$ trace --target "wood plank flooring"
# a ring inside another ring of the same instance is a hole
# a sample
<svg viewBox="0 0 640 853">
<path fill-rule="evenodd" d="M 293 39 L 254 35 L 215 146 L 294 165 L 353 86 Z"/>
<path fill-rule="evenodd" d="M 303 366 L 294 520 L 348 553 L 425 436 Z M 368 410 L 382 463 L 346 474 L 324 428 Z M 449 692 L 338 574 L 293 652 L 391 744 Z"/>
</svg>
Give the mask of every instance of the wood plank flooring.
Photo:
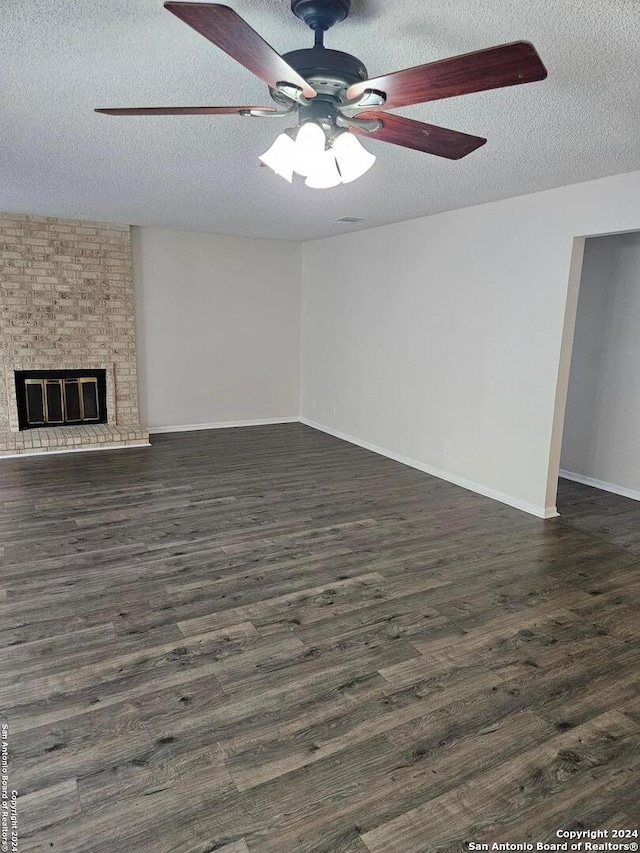
<svg viewBox="0 0 640 853">
<path fill-rule="evenodd" d="M 544 522 L 308 428 L 295 424 L 153 437 L 152 449 L 5 461 L 0 468 L 0 710 L 9 725 L 10 787 L 17 789 L 21 853 L 412 853 L 464 849 L 468 841 L 554 841 L 557 828 L 639 828 L 640 746 L 640 505 L 561 480 L 559 519 Z"/>
</svg>

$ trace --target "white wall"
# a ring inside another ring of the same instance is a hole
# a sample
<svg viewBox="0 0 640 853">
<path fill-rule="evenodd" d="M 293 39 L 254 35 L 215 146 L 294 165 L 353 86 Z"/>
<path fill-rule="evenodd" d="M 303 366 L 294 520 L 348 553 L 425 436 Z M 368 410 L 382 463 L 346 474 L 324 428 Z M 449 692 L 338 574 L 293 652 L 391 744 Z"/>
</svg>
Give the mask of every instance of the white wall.
<svg viewBox="0 0 640 853">
<path fill-rule="evenodd" d="M 300 305 L 301 244 L 146 228 L 133 228 L 133 253 L 141 422 L 151 428 L 297 417 L 299 409 Z"/>
<path fill-rule="evenodd" d="M 633 492 L 640 499 L 640 234 L 617 236 L 587 240 L 580 289 L 560 467 L 572 475 L 588 481 L 599 481 L 610 489 L 625 493 Z"/>
<path fill-rule="evenodd" d="M 553 515 L 568 371 L 582 243 L 573 237 L 640 229 L 640 172 L 624 175 L 305 244 L 303 252 L 302 388 L 301 411 L 307 420 L 524 509 L 540 515 Z"/>
</svg>

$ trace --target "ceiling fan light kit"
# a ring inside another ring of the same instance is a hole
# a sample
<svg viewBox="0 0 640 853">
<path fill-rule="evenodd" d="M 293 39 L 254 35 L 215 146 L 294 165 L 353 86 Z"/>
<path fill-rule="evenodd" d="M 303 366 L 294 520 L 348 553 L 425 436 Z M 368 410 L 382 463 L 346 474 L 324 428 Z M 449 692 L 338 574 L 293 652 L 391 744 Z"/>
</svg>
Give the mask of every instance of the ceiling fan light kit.
<svg viewBox="0 0 640 853">
<path fill-rule="evenodd" d="M 257 118 L 284 117 L 297 113 L 298 125 L 280 134 L 259 160 L 291 184 L 294 174 L 304 177 L 306 187 L 329 188 L 358 179 L 372 167 L 377 158 L 356 139 L 358 135 L 457 161 L 485 144 L 487 139 L 397 116 L 388 110 L 445 98 L 544 80 L 548 74 L 533 45 L 527 42 L 516 42 L 410 68 L 370 79 L 366 67 L 356 56 L 324 47 L 324 33 L 349 15 L 351 0 L 291 0 L 291 11 L 314 31 L 314 47 L 292 51 L 281 56 L 230 7 L 211 3 L 171 2 L 165 8 L 212 42 L 267 84 L 276 108 L 260 106 L 119 108 L 95 110 L 109 115 L 199 115 L 232 114 Z"/>
<path fill-rule="evenodd" d="M 350 182 L 360 177 L 373 166 L 376 157 L 365 149 L 356 138 L 344 129 L 328 135 L 324 127 L 312 120 L 308 120 L 297 129 L 291 129 L 280 134 L 272 145 L 259 159 L 265 165 L 272 169 L 275 173 L 291 183 L 294 173 L 306 178 L 305 185 L 311 188 L 324 189 Z"/>
</svg>

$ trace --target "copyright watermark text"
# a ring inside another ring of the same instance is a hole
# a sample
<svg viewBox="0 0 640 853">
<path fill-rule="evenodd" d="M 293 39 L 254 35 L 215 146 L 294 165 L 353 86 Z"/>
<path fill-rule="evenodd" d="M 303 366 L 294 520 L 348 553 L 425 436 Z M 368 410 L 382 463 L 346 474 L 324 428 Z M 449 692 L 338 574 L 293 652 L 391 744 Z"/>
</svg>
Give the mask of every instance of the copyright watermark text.
<svg viewBox="0 0 640 853">
<path fill-rule="evenodd" d="M 549 841 L 515 842 L 503 841 L 490 843 L 469 841 L 467 846 L 469 851 L 504 851 L 504 853 L 567 853 L 571 851 L 578 853 L 637 853 L 639 829 L 622 829 L 568 830 L 560 829 L 554 835 L 559 840 Z"/>
<path fill-rule="evenodd" d="M 9 732 L 7 723 L 0 723 L 0 853 L 18 853 L 18 843 L 17 791 L 11 789 L 9 783 L 9 747 L 8 742 Z"/>
</svg>

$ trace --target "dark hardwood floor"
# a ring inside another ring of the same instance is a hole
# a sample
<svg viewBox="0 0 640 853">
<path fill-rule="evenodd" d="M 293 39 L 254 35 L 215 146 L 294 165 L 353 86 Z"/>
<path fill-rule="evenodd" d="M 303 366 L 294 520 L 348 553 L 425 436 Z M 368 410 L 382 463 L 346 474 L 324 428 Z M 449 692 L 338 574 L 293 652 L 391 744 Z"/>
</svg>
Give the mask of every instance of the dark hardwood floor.
<svg viewBox="0 0 640 853">
<path fill-rule="evenodd" d="M 640 521 L 637 504 L 562 481 L 559 519 L 544 522 L 298 424 L 153 437 L 153 448 L 5 461 L 0 466 L 0 638 L 2 718 L 9 723 L 10 787 L 18 790 L 20 853 L 248 853 L 406 853 L 465 849 L 464 842 L 555 842 L 557 829 L 635 829 L 640 823 L 638 772 L 640 765 Z"/>
<path fill-rule="evenodd" d="M 620 546 L 640 558 L 640 502 L 601 490 L 566 480 L 560 478 L 558 494 L 558 507 L 562 517 L 562 522 L 578 530 Z"/>
</svg>

